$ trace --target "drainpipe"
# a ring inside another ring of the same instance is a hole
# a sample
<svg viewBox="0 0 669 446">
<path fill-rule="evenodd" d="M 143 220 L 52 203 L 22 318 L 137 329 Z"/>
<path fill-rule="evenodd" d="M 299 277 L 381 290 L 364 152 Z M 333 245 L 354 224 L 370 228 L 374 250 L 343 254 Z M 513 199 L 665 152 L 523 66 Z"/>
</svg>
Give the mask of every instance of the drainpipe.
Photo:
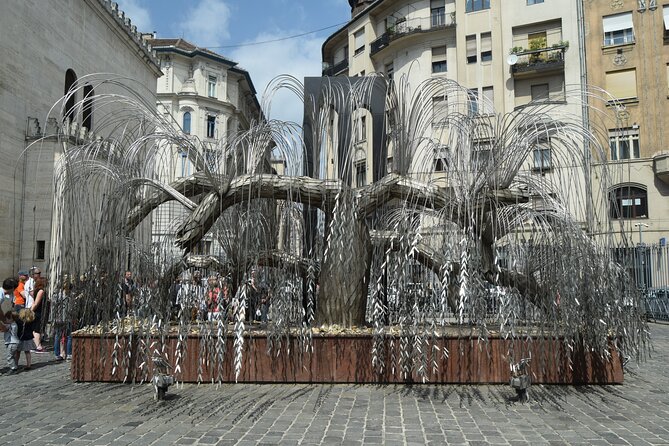
<svg viewBox="0 0 669 446">
<path fill-rule="evenodd" d="M 586 130 L 590 133 L 588 98 L 586 89 L 587 83 L 586 45 L 585 32 L 586 26 L 585 22 L 584 5 L 584 0 L 576 0 L 577 10 L 578 34 L 578 42 L 580 73 L 581 95 L 581 110 L 583 125 Z M 586 196 L 590 198 L 586 202 L 586 218 L 587 230 L 590 234 L 594 233 L 594 219 L 592 205 L 592 158 L 590 144 L 586 138 L 584 141 L 583 153 L 585 177 Z"/>
<path fill-rule="evenodd" d="M 19 203 L 19 211 L 14 213 L 14 240 L 12 256 L 12 275 L 22 267 L 21 263 L 23 248 L 23 227 L 26 191 L 27 152 L 27 148 L 29 144 L 28 138 L 29 130 L 29 122 L 30 116 L 26 120 L 26 126 L 24 136 L 24 144 L 22 154 L 22 164 L 21 168 L 22 172 L 22 181 L 20 182 L 21 192 L 21 199 Z M 16 174 L 19 167 L 18 164 L 14 170 L 14 208 L 16 211 L 16 195 L 17 179 Z M 18 229 L 17 226 L 17 220 L 16 215 L 18 215 Z M 16 264 L 17 260 L 17 254 L 18 254 L 18 265 Z M 18 243 L 18 252 L 16 253 Z"/>
</svg>

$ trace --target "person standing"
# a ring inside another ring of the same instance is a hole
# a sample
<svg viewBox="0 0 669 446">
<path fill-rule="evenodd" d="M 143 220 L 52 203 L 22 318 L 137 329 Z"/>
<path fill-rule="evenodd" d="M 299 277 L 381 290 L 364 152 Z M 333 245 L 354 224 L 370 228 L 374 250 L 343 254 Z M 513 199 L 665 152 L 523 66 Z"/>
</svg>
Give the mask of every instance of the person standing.
<svg viewBox="0 0 669 446">
<path fill-rule="evenodd" d="M 34 327 L 35 315 L 32 310 L 25 308 L 18 312 L 18 319 L 16 320 L 19 339 L 19 343 L 17 348 L 16 357 L 17 365 L 20 358 L 20 352 L 25 352 L 26 362 L 25 370 L 31 369 L 31 351 L 35 351 L 35 347 L 33 331 Z"/>
<path fill-rule="evenodd" d="M 131 315 L 133 308 L 133 297 L 136 291 L 136 286 L 134 281 L 132 277 L 132 272 L 129 270 L 125 272 L 123 280 L 121 285 L 122 291 L 122 304 L 124 311 L 123 311 L 125 315 Z"/>
<path fill-rule="evenodd" d="M 70 359 L 72 354 L 72 339 L 71 335 L 72 327 L 72 318 L 70 309 L 71 287 L 71 283 L 68 277 L 65 277 L 60 291 L 53 296 L 51 308 L 51 318 L 54 328 L 54 353 L 56 360 Z"/>
<path fill-rule="evenodd" d="M 260 310 L 261 314 L 260 318 L 261 324 L 266 325 L 269 320 L 269 311 L 271 299 L 271 290 L 267 283 L 263 283 L 260 288 Z"/>
<path fill-rule="evenodd" d="M 18 284 L 16 279 L 12 278 L 8 278 L 3 281 L 2 286 L 0 290 L 0 302 L 1 304 L 4 300 L 8 300 L 13 306 L 14 300 L 14 291 Z"/>
<path fill-rule="evenodd" d="M 216 276 L 213 275 L 208 278 L 207 303 L 207 319 L 210 321 L 216 321 L 220 318 L 221 300 L 221 290 L 219 281 Z"/>
<path fill-rule="evenodd" d="M 31 325 L 33 329 L 35 346 L 34 353 L 46 353 L 46 349 L 42 346 L 41 341 L 43 326 L 43 318 L 44 313 L 43 311 L 46 301 L 46 282 L 43 278 L 39 277 L 35 279 L 35 287 L 33 291 L 34 299 L 29 309 L 34 313 L 34 320 Z"/>
<path fill-rule="evenodd" d="M 41 278 L 41 270 L 36 267 L 32 267 L 29 273 L 29 277 L 24 285 L 24 289 L 26 293 L 26 307 L 29 308 L 32 304 L 31 300 L 34 295 L 33 292 L 36 280 Z"/>
<path fill-rule="evenodd" d="M 25 307 L 26 301 L 25 283 L 27 282 L 28 278 L 28 272 L 24 271 L 18 271 L 18 283 L 16 288 L 14 291 L 14 303 L 16 311 L 17 311 Z"/>
<path fill-rule="evenodd" d="M 251 323 L 257 320 L 259 321 L 261 316 L 260 307 L 260 286 L 257 280 L 256 273 L 256 269 L 251 269 L 250 278 L 247 283 L 247 305 L 249 310 L 246 315 L 247 322 Z"/>
<path fill-rule="evenodd" d="M 17 356 L 18 346 L 20 341 L 18 335 L 18 327 L 16 321 L 18 314 L 13 311 L 11 305 L 5 300 L 0 306 L 0 332 L 4 332 L 4 338 L 6 350 L 6 359 L 9 366 L 11 374 L 18 372 Z"/>
</svg>

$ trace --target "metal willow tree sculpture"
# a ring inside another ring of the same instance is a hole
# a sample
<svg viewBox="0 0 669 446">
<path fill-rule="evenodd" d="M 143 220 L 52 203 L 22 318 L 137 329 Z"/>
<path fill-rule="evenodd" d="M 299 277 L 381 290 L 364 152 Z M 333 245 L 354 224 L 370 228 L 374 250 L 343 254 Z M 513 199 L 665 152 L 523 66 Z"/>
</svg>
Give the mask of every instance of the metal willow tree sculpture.
<svg viewBox="0 0 669 446">
<path fill-rule="evenodd" d="M 567 92 L 567 103 L 535 102 L 504 115 L 478 113 L 493 110 L 453 81 L 433 78 L 411 89 L 407 82 L 388 83 L 385 99 L 385 138 L 392 164 L 376 183 L 352 187 L 355 145 L 351 115 L 367 105 L 379 78 L 361 78 L 346 88 L 333 84 L 323 90 L 321 98 L 305 98 L 300 82 L 289 77 L 277 78 L 268 89 L 262 106 L 269 115 L 272 95 L 282 88 L 293 92 L 308 103 L 312 147 L 307 148 L 299 125 L 273 120 L 252 123 L 249 129 L 210 145 L 183 133 L 176 122 L 157 111 L 116 78 L 90 76 L 96 92 L 123 87 L 125 94 L 99 94 L 94 98 L 97 133 L 110 135 L 66 147 L 56 167 L 53 248 L 49 271 L 56 287 L 64 275 L 75 278 L 79 297 L 72 306 L 81 320 L 106 332 L 122 325 L 117 277 L 129 266 L 142 284 L 133 326 L 140 338 L 177 330 L 180 341 L 175 354 L 177 370 L 186 357 L 184 337 L 195 330 L 201 338 L 200 367 L 220 368 L 228 332 L 235 332 L 235 369 L 240 370 L 249 295 L 245 284 L 252 269 L 262 267 L 273 293 L 271 320 L 266 329 L 273 348 L 282 349 L 281 338 L 291 332 L 309 346 L 313 327 L 370 327 L 376 342 L 370 358 L 379 369 L 384 362 L 383 338 L 399 335 L 402 369 L 425 375 L 430 341 L 447 327 L 455 327 L 463 337 L 485 339 L 492 333 L 520 339 L 531 331 L 548 339 L 560 336 L 569 347 L 583 346 L 608 356 L 611 338 L 625 354 L 640 357 L 646 345 L 647 327 L 639 310 L 639 296 L 624 266 L 614 260 L 611 248 L 623 245 L 608 218 L 608 187 L 615 182 L 617 173 L 609 170 L 594 127 L 588 130 L 574 113 L 583 99 L 590 101 L 590 121 L 605 129 L 617 126 L 595 105 L 601 96 L 577 90 Z M 230 311 L 216 321 L 193 320 L 182 304 L 176 317 L 169 315 L 175 300 L 171 287 L 176 279 L 196 267 L 230 276 L 235 294 Z M 544 162 L 546 144 L 550 150 L 550 172 L 543 176 L 529 168 L 534 157 Z M 286 175 L 271 173 L 268 161 L 272 152 L 287 161 Z M 195 253 L 202 240 L 209 240 L 214 251 L 203 256 Z M 201 354 L 206 350 L 218 352 L 216 361 L 205 363 Z M 328 174 L 327 157 L 335 153 L 338 167 Z M 309 161 L 311 176 L 299 176 Z M 333 114 L 333 103 L 348 113 Z"/>
</svg>

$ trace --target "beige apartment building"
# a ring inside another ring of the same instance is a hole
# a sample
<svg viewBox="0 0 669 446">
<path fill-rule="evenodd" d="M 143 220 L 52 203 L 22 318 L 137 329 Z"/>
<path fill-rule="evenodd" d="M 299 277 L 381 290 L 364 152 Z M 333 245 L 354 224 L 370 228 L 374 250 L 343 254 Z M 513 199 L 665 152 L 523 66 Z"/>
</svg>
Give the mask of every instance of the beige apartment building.
<svg viewBox="0 0 669 446">
<path fill-rule="evenodd" d="M 605 155 L 607 164 L 613 172 L 608 213 L 612 226 L 619 231 L 618 240 L 626 238 L 636 246 L 642 243 L 646 247 L 641 259 L 637 259 L 637 269 L 644 269 L 641 285 L 651 287 L 669 286 L 666 240 L 669 236 L 669 150 L 667 146 L 669 131 L 669 7 L 656 1 L 616 0 L 585 1 L 587 70 L 589 84 L 607 89 L 611 96 L 606 105 L 617 118 L 602 131 L 602 145 L 609 149 Z M 602 125 L 593 118 L 592 127 Z"/>
<path fill-rule="evenodd" d="M 492 103 L 496 112 L 507 113 L 520 110 L 531 101 L 547 101 L 553 105 L 554 119 L 567 119 L 592 131 L 599 137 L 599 144 L 583 144 L 582 153 L 573 162 L 560 162 L 548 139 L 547 150 L 538 149 L 527 161 L 525 170 L 545 181 L 594 197 L 592 205 L 568 202 L 569 210 L 593 235 L 617 233 L 611 243 L 654 244 L 657 249 L 644 255 L 643 268 L 647 269 L 642 285 L 667 285 L 669 266 L 664 245 L 669 234 L 669 152 L 666 147 L 669 89 L 669 6 L 646 0 L 594 0 L 588 1 L 526 0 L 394 0 L 360 1 L 351 0 L 352 20 L 328 38 L 323 45 L 324 76 L 357 76 L 374 73 L 396 79 L 404 74 L 413 86 L 430 77 L 443 76 L 456 81 L 485 101 L 477 112 L 486 116 L 485 103 Z M 580 93 L 587 85 L 595 95 L 603 96 L 606 89 L 611 96 L 602 101 L 591 99 Z M 602 177 L 603 165 L 608 167 L 610 175 Z M 366 155 L 367 171 L 373 157 Z M 436 153 L 434 167 L 438 172 L 439 166 Z"/>
<path fill-rule="evenodd" d="M 451 79 L 464 86 L 479 103 L 475 107 L 481 121 L 494 119 L 492 113 L 510 113 L 535 99 L 551 102 L 558 114 L 583 122 L 581 97 L 568 95 L 571 86 L 581 84 L 584 75 L 578 48 L 579 20 L 577 2 L 559 2 L 558 8 L 554 0 L 394 0 L 358 1 L 351 0 L 352 20 L 328 38 L 323 45 L 324 76 L 358 76 L 375 73 L 397 80 L 403 76 L 413 88 L 424 80 L 436 77 Z M 562 175 L 565 163 L 552 162 L 550 150 L 539 146 L 524 166 L 527 171 L 547 182 L 564 183 L 553 178 Z M 366 160 L 366 183 L 371 180 L 373 156 L 355 155 L 354 177 L 362 178 L 359 159 Z M 439 153 L 435 150 L 432 176 L 439 177 Z M 579 172 L 577 180 L 568 182 L 585 188 L 585 176 Z M 586 208 L 571 209 L 580 220 L 585 221 Z M 372 135 L 369 117 L 362 122 L 367 126 L 361 133 Z M 435 97 L 432 104 L 435 110 L 440 106 L 439 97 Z M 414 175 L 425 174 L 415 165 Z M 415 159 L 424 159 L 430 154 L 421 154 Z M 443 138 L 435 132 L 428 137 Z M 389 163 L 392 156 L 392 148 L 388 149 Z"/>
</svg>

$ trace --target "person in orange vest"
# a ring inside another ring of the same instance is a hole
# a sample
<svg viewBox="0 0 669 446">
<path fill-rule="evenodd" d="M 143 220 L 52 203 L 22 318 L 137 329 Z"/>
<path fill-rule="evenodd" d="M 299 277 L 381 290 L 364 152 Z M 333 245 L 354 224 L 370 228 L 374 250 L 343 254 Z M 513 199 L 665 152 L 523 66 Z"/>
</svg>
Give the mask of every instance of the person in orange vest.
<svg viewBox="0 0 669 446">
<path fill-rule="evenodd" d="M 28 279 L 28 271 L 18 271 L 18 283 L 17 287 L 14 291 L 14 302 L 15 310 L 18 311 L 23 308 L 25 308 L 26 300 L 25 284 Z"/>
</svg>

